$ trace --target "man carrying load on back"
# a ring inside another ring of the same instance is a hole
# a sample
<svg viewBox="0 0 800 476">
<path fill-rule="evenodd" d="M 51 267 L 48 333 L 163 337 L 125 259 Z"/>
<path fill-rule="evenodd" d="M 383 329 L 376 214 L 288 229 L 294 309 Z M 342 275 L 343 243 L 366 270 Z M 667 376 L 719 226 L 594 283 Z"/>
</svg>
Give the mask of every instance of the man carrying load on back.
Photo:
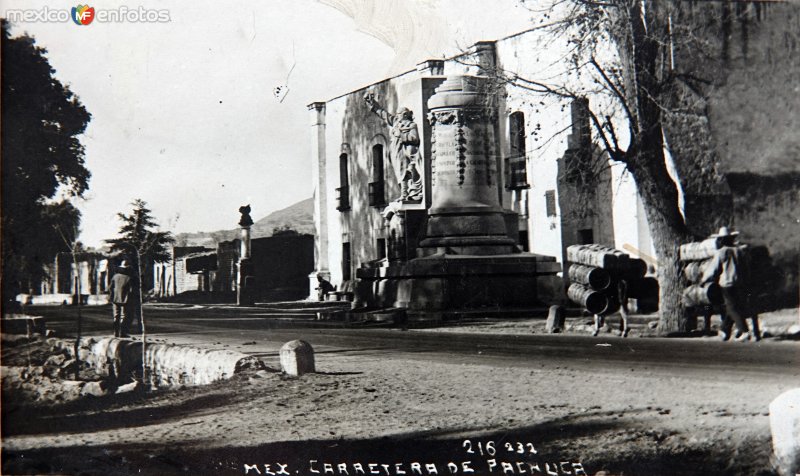
<svg viewBox="0 0 800 476">
<path fill-rule="evenodd" d="M 736 327 L 736 333 L 734 337 L 736 341 L 760 340 L 760 334 L 758 326 L 758 317 L 756 313 L 752 312 L 746 287 L 747 283 L 746 277 L 747 271 L 746 257 L 736 240 L 738 232 L 730 232 L 727 227 L 722 226 L 718 233 L 710 236 L 720 239 L 720 246 L 715 255 L 703 272 L 702 283 L 717 282 L 720 287 L 723 299 L 724 314 L 730 319 L 723 319 L 722 340 L 729 340 L 731 331 L 731 318 Z M 753 324 L 753 334 L 749 331 L 746 321 L 746 317 L 751 317 Z"/>
</svg>

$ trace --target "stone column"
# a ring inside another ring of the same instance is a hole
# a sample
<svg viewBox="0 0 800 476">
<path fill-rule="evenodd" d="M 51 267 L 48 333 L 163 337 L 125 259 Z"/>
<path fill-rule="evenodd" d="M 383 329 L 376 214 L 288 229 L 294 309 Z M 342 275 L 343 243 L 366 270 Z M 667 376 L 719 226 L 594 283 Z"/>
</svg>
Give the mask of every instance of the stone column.
<svg viewBox="0 0 800 476">
<path fill-rule="evenodd" d="M 241 227 L 241 229 L 240 259 L 247 259 L 251 258 L 251 229 L 248 225 L 247 227 Z"/>
<path fill-rule="evenodd" d="M 315 245 L 314 249 L 315 269 L 309 276 L 309 299 L 316 300 L 317 275 L 321 275 L 325 280 L 330 280 L 330 274 L 328 264 L 327 196 L 326 175 L 326 102 L 315 102 L 308 105 L 311 129 L 311 144 L 312 180 L 314 204 L 313 215 L 315 230 Z"/>
<path fill-rule="evenodd" d="M 497 117 L 493 94 L 487 78 L 471 76 L 454 76 L 448 78 L 428 101 L 432 131 L 431 171 L 432 175 L 432 202 L 427 225 L 426 237 L 420 244 L 423 256 L 435 253 L 477 255 L 495 255 L 512 253 L 515 241 L 508 237 L 506 225 L 497 190 L 497 165 L 498 147 L 495 135 Z"/>
<path fill-rule="evenodd" d="M 237 264 L 238 272 L 237 299 L 237 304 L 241 306 L 254 305 L 254 295 L 255 279 L 253 265 L 251 257 L 251 226 L 253 222 L 249 215 L 250 209 L 249 205 L 240 209 L 240 213 L 242 213 L 242 217 L 239 223 L 241 230 L 241 237 L 239 259 Z"/>
</svg>

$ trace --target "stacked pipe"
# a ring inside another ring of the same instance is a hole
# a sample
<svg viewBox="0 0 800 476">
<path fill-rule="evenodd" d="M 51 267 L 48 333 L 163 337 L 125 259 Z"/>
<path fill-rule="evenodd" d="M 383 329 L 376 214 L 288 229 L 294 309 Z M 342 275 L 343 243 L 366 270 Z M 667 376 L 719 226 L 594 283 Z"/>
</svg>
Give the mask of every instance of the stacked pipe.
<svg viewBox="0 0 800 476">
<path fill-rule="evenodd" d="M 589 244 L 587 245 L 572 245 L 567 248 L 567 260 L 571 262 L 568 275 L 571 283 L 567 292 L 569 299 L 582 306 L 591 313 L 601 315 L 614 313 L 619 307 L 618 283 L 624 279 L 627 283 L 628 297 L 644 300 L 653 300 L 657 302 L 659 289 L 657 279 L 645 276 L 648 267 L 642 259 L 633 258 L 619 250 L 599 244 Z"/>
<path fill-rule="evenodd" d="M 721 244 L 718 238 L 712 237 L 702 241 L 687 243 L 680 246 L 679 253 L 679 258 L 683 265 L 683 273 L 689 284 L 683 292 L 684 303 L 688 306 L 706 306 L 720 304 L 722 300 L 720 287 L 716 282 L 702 284 L 701 280 L 705 269 L 709 266 Z"/>
</svg>

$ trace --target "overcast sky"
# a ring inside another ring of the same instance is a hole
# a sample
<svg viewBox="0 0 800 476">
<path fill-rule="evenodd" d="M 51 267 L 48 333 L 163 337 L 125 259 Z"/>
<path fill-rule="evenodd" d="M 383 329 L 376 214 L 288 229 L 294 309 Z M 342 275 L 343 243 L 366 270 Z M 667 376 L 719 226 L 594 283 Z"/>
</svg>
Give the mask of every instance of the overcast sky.
<svg viewBox="0 0 800 476">
<path fill-rule="evenodd" d="M 458 48 L 481 39 L 494 39 L 526 28 L 528 14 L 513 0 L 492 2 L 491 15 L 486 11 L 486 3 L 478 0 L 350 0 L 174 1 L 88 3 L 97 9 L 144 8 L 169 11 L 168 23 L 94 22 L 83 27 L 69 22 L 26 22 L 13 24 L 12 36 L 27 32 L 44 48 L 60 82 L 67 83 L 93 116 L 82 141 L 86 148 L 86 165 L 92 173 L 89 192 L 78 205 L 83 214 L 81 241 L 90 246 L 99 246 L 105 238 L 115 237 L 119 224 L 115 213 L 130 210 L 130 202 L 139 197 L 148 202 L 163 230 L 175 232 L 210 231 L 236 227 L 239 206 L 250 202 L 255 220 L 312 195 L 307 103 L 327 99 L 384 78 L 389 73 L 408 68 L 427 58 L 453 54 Z M 2 12 L 17 9 L 70 9 L 76 3 L 1 0 Z M 281 103 L 273 94 L 273 87 L 288 84 L 288 93 Z"/>
</svg>

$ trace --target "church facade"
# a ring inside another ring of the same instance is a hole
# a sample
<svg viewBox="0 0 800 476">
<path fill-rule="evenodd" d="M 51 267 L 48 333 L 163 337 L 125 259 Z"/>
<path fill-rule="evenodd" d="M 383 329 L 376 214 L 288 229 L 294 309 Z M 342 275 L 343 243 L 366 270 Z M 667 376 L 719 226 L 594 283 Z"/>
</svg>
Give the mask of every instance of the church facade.
<svg viewBox="0 0 800 476">
<path fill-rule="evenodd" d="M 449 76 L 484 76 L 497 67 L 524 76 L 530 60 L 533 37 L 524 33 L 500 40 L 475 43 L 468 53 L 449 59 L 423 61 L 416 69 L 331 99 L 309 105 L 312 152 L 312 176 L 314 191 L 315 269 L 310 278 L 312 292 L 319 274 L 341 289 L 351 286 L 359 269 L 377 262 L 420 257 L 418 248 L 432 204 L 432 187 L 437 165 L 448 166 L 447 158 L 436 154 L 436 139 L 432 131 L 428 101 Z M 653 255 L 646 221 L 632 181 L 620 167 L 610 165 L 592 145 L 585 101 L 567 102 L 566 107 L 544 106 L 535 93 L 514 84 L 492 84 L 493 137 L 498 147 L 486 157 L 494 164 L 487 172 L 502 207 L 509 235 L 519 251 L 555 257 L 563 266 L 567 245 L 595 242 L 623 249 L 633 255 L 648 259 Z M 539 294 L 545 301 L 562 300 L 564 293 L 561 273 L 553 279 L 541 281 Z M 403 210 L 405 223 L 398 233 L 389 220 L 395 207 Z M 413 122 L 417 138 L 409 130 L 400 121 Z M 583 164 L 602 164 L 585 173 Z"/>
</svg>

